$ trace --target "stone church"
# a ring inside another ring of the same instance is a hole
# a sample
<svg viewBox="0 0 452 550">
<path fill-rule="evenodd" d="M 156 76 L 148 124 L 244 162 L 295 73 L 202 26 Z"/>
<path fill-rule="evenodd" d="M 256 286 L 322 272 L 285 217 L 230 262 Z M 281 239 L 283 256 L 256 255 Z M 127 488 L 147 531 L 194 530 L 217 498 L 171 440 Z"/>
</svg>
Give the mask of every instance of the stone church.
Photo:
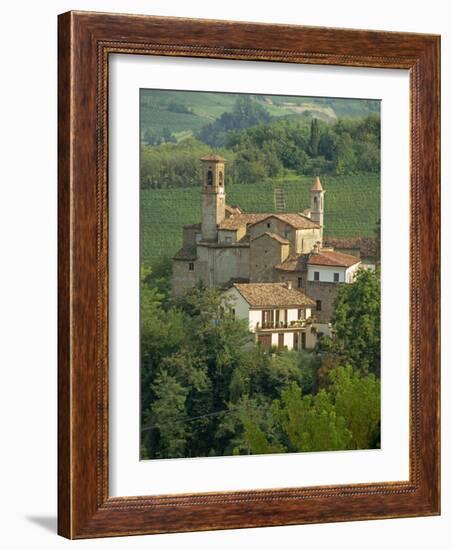
<svg viewBox="0 0 452 550">
<path fill-rule="evenodd" d="M 358 256 L 323 247 L 324 213 L 324 200 L 325 192 L 318 176 L 310 189 L 310 208 L 301 213 L 268 212 L 264 213 L 246 213 L 238 206 L 227 206 L 225 188 L 225 159 L 217 155 L 209 155 L 201 158 L 203 178 L 201 195 L 202 207 L 202 218 L 200 223 L 183 226 L 182 247 L 173 258 L 172 289 L 174 295 L 181 294 L 201 281 L 206 287 L 215 286 L 238 291 L 242 296 L 268 296 L 272 294 L 284 296 L 284 302 L 281 306 L 281 320 L 276 323 L 275 330 L 281 329 L 288 314 L 284 312 L 293 300 L 294 308 L 304 316 L 303 308 L 298 306 L 302 295 L 306 297 L 309 308 L 318 323 L 328 325 L 339 284 L 352 282 L 361 262 Z M 273 304 L 270 311 L 276 311 L 280 309 Z M 281 290 L 281 283 L 285 285 L 287 292 Z M 265 325 L 270 328 L 266 320 Z"/>
</svg>

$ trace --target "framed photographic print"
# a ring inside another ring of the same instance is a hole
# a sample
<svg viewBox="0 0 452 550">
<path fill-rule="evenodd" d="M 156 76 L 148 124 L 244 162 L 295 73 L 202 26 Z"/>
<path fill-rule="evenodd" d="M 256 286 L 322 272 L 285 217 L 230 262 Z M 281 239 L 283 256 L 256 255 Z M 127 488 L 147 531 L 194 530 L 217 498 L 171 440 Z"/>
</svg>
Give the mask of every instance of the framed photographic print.
<svg viewBox="0 0 452 550">
<path fill-rule="evenodd" d="M 439 36 L 81 12 L 70 12 L 59 16 L 59 534 L 77 538 L 432 515 L 439 514 Z"/>
</svg>

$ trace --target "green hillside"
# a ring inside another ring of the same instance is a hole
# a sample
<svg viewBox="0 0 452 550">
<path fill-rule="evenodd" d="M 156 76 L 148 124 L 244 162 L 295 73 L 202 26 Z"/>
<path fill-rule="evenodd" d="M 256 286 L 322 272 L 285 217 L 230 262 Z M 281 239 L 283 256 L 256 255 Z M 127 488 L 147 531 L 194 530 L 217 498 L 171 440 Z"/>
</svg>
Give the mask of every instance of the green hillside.
<svg viewBox="0 0 452 550">
<path fill-rule="evenodd" d="M 150 190 L 141 190 L 142 261 L 149 265 L 160 258 L 173 255 L 181 246 L 182 236 L 182 225 L 200 221 L 200 206 L 201 202 L 200 187 Z M 360 176 L 340 176 L 322 177 L 322 183 L 325 190 L 325 236 L 346 237 L 351 236 L 373 236 L 375 225 L 380 216 L 380 193 L 379 176 L 374 173 Z M 285 187 L 287 211 L 302 211 L 309 207 L 309 189 L 312 184 L 312 177 L 293 177 L 264 183 L 229 185 L 226 189 L 228 204 L 238 204 L 244 211 L 252 212 L 274 211 L 274 185 Z"/>
<path fill-rule="evenodd" d="M 157 132 L 167 129 L 178 139 L 185 138 L 198 131 L 204 126 L 212 122 L 226 112 L 231 112 L 236 100 L 241 94 L 210 92 L 201 92 L 141 89 L 140 98 L 141 130 L 143 136 L 147 128 Z M 348 117 L 352 118 L 365 117 L 371 113 L 379 112 L 380 104 L 378 100 L 345 99 L 337 98 L 322 98 L 295 96 L 251 95 L 252 100 L 263 106 L 272 117 L 286 117 L 311 116 L 328 121 L 333 121 L 340 117 Z"/>
<path fill-rule="evenodd" d="M 237 94 L 221 94 L 178 91 L 152 90 L 141 90 L 141 129 L 143 134 L 149 127 L 156 131 L 160 131 L 166 128 L 175 135 L 182 138 L 187 137 L 213 121 L 227 111 L 231 111 L 237 97 Z M 179 112 L 174 110 L 179 105 L 188 112 Z"/>
</svg>

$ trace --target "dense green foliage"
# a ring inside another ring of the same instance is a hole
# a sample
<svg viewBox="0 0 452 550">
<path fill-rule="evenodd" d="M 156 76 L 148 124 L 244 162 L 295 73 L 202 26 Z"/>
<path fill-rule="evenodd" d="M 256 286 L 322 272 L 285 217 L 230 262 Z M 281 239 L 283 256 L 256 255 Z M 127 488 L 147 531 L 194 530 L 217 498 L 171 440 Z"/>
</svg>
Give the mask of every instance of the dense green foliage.
<svg viewBox="0 0 452 550">
<path fill-rule="evenodd" d="M 380 383 L 378 376 L 365 372 L 351 348 L 349 355 L 339 330 L 336 343 L 326 352 L 319 349 L 317 353 L 274 350 L 270 355 L 254 344 L 253 336 L 248 332 L 247 322 L 235 319 L 230 307 L 218 290 L 196 287 L 175 302 L 168 294 L 168 263 L 161 262 L 153 272 L 143 269 L 141 295 L 142 330 L 141 337 L 141 384 L 142 428 L 141 453 L 143 458 L 158 458 L 355 449 L 375 448 L 379 447 Z M 357 283 L 343 286 L 361 287 L 361 292 L 351 293 L 349 298 L 366 302 L 373 297 L 372 288 L 364 284 L 362 275 Z"/>
<path fill-rule="evenodd" d="M 177 144 L 171 143 L 168 129 L 163 129 L 161 139 L 150 130 L 146 130 L 141 152 L 141 185 L 142 189 L 153 188 L 184 187 L 199 186 L 201 178 L 198 156 L 207 153 L 212 146 L 228 160 L 228 182 L 245 184 L 265 182 L 268 178 L 283 177 L 290 173 L 301 175 L 349 175 L 373 173 L 378 174 L 380 170 L 380 119 L 378 114 L 373 114 L 364 119 L 345 119 L 329 124 L 315 118 L 279 119 L 269 123 L 269 114 L 258 104 L 254 103 L 248 98 L 239 98 L 231 113 L 227 112 L 214 122 L 204 127 L 198 134 L 199 140 L 191 138 Z"/>
<path fill-rule="evenodd" d="M 337 353 L 346 355 L 351 364 L 365 372 L 379 373 L 380 365 L 380 281 L 378 272 L 367 270 L 359 270 L 354 284 L 342 285 L 338 290 L 332 322 L 337 333 L 337 340 L 335 347 Z"/>
<path fill-rule="evenodd" d="M 192 138 L 190 138 L 177 144 L 168 141 L 162 144 L 158 147 L 141 146 L 140 173 L 141 189 L 159 189 L 193 187 L 196 181 L 199 189 L 202 181 L 201 169 L 199 158 L 207 154 L 210 150 L 208 146 Z"/>
<path fill-rule="evenodd" d="M 261 182 L 267 178 L 285 174 L 289 170 L 301 175 L 351 175 L 365 173 L 380 173 L 380 119 L 378 114 L 373 114 L 364 119 L 346 119 L 330 124 L 315 119 L 278 120 L 269 124 L 264 124 L 243 130 L 229 132 L 225 146 L 234 153 L 234 160 L 231 164 L 230 175 L 233 181 L 244 183 Z"/>
<path fill-rule="evenodd" d="M 174 255 L 182 244 L 181 225 L 199 222 L 201 218 L 201 190 L 199 186 L 195 188 L 146 190 L 141 190 L 141 207 L 142 261 L 147 265 L 151 265 L 161 257 Z M 325 236 L 345 237 L 362 236 L 373 237 L 375 225 L 380 216 L 379 175 L 370 174 L 359 176 L 327 176 L 321 179 L 326 190 L 325 201 Z M 265 183 L 260 183 L 243 185 L 226 183 L 226 198 L 228 204 L 238 204 L 247 212 L 271 212 L 275 210 L 274 195 L 274 186 L 283 187 L 285 194 L 287 211 L 302 211 L 309 207 L 309 189 L 312 184 L 312 177 L 293 176 L 282 179 L 274 179 Z"/>
<path fill-rule="evenodd" d="M 231 112 L 226 111 L 217 119 L 213 122 L 205 126 L 198 132 L 198 136 L 201 141 L 212 147 L 220 147 L 226 144 L 229 132 L 235 131 L 270 122 L 271 117 L 265 107 L 250 98 L 250 96 L 243 95 L 238 97 Z"/>
</svg>

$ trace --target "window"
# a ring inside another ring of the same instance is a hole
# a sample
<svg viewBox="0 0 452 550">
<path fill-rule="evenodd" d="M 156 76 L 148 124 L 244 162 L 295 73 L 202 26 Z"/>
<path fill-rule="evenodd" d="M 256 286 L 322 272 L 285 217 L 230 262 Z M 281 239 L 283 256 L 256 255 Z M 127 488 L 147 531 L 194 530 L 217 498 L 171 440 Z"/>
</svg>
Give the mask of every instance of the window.
<svg viewBox="0 0 452 550">
<path fill-rule="evenodd" d="M 303 279 L 302 277 L 298 277 L 298 285 L 297 283 L 298 288 L 302 288 L 303 286 Z"/>
<path fill-rule="evenodd" d="M 232 238 L 230 236 L 226 236 L 225 238 L 225 242 L 227 243 L 231 243 L 232 242 Z"/>
<path fill-rule="evenodd" d="M 274 311 L 272 310 L 263 310 L 262 313 L 262 328 L 271 328 L 273 327 L 274 315 Z"/>
<path fill-rule="evenodd" d="M 304 320 L 305 318 L 305 310 L 303 309 L 298 309 L 298 320 Z"/>
<path fill-rule="evenodd" d="M 270 228 L 271 226 L 270 222 L 267 222 L 266 226 L 267 224 L 267 228 Z"/>
<path fill-rule="evenodd" d="M 334 273 L 334 282 L 339 282 L 339 273 Z"/>
<path fill-rule="evenodd" d="M 194 262 L 189 262 L 188 267 L 189 267 L 189 271 L 194 271 Z"/>
<path fill-rule="evenodd" d="M 279 333 L 278 336 L 278 348 L 280 349 L 284 348 L 284 333 Z"/>
<path fill-rule="evenodd" d="M 219 175 L 219 185 L 220 187 L 223 186 L 223 174 L 220 170 Z"/>
<path fill-rule="evenodd" d="M 213 173 L 211 169 L 209 169 L 207 173 L 207 183 L 210 187 L 213 183 Z"/>
<path fill-rule="evenodd" d="M 316 271 L 314 273 L 314 279 L 315 281 L 319 281 L 320 279 L 320 273 Z"/>
<path fill-rule="evenodd" d="M 316 311 L 321 311 L 322 309 L 322 304 L 321 300 L 316 300 Z"/>
</svg>

